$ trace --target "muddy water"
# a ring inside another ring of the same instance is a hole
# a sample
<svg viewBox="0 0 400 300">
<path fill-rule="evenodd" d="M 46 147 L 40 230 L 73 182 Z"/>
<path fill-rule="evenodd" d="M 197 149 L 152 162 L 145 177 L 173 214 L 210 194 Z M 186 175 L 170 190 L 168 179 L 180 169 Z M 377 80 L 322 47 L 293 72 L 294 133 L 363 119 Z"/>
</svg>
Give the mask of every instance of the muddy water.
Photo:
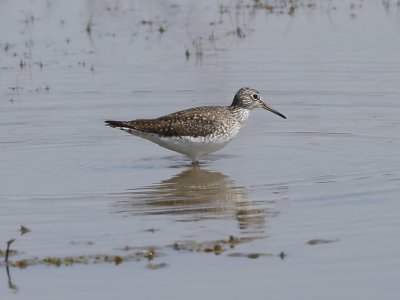
<svg viewBox="0 0 400 300">
<path fill-rule="evenodd" d="M 182 2 L 89 1 L 61 2 L 29 1 L 23 2 L 3 1 L 0 13 L 0 225 L 0 241 L 5 249 L 7 240 L 16 239 L 11 248 L 19 252 L 9 260 L 75 256 L 112 255 L 124 256 L 154 249 L 157 254 L 153 260 L 135 259 L 119 264 L 90 262 L 69 267 L 45 266 L 41 263 L 23 269 L 11 267 L 8 274 L 2 264 L 1 299 L 51 299 L 128 297 L 133 295 L 148 299 L 179 297 L 241 299 L 245 297 L 283 299 L 338 299 L 394 299 L 398 294 L 399 260 L 400 124 L 400 19 L 396 1 L 364 1 L 351 4 L 341 1 L 301 2 L 290 16 L 291 8 L 278 1 L 269 7 L 256 7 L 253 2 L 191 3 Z M 236 90 L 243 86 L 252 86 L 261 91 L 266 101 L 289 118 L 284 120 L 264 111 L 254 111 L 236 140 L 219 152 L 205 157 L 199 166 L 193 167 L 186 158 L 145 141 L 103 126 L 103 120 L 154 117 L 191 106 L 229 104 Z M 197 245 L 218 240 L 228 240 L 229 236 L 246 241 L 209 253 Z M 20 224 L 32 231 L 20 236 Z"/>
</svg>

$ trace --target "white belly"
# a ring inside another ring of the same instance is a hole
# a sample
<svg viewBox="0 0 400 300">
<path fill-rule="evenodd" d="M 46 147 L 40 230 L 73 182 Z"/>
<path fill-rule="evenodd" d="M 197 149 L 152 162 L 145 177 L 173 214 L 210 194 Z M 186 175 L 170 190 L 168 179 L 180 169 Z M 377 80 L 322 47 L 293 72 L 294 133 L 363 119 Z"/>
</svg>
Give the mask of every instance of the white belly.
<svg viewBox="0 0 400 300">
<path fill-rule="evenodd" d="M 161 146 L 166 148 L 186 155 L 194 161 L 198 161 L 197 160 L 200 156 L 212 153 L 217 151 L 223 148 L 229 143 L 231 139 L 208 139 L 204 137 L 197 137 L 195 138 L 187 136 L 182 137 L 162 138 L 157 143 Z"/>
<path fill-rule="evenodd" d="M 188 136 L 176 137 L 164 137 L 157 134 L 138 131 L 130 129 L 128 132 L 139 137 L 146 139 L 155 143 L 163 147 L 168 149 L 185 155 L 192 159 L 195 163 L 200 156 L 212 153 L 217 151 L 223 148 L 230 142 L 237 132 L 232 135 L 228 136 L 224 138 L 211 136 L 205 137 L 192 137 Z"/>
</svg>

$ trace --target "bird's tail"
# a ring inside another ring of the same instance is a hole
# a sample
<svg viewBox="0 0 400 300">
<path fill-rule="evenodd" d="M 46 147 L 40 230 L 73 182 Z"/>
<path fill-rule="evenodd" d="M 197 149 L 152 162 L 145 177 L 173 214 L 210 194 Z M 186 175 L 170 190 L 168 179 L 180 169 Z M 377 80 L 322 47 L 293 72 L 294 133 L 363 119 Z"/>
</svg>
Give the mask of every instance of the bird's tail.
<svg viewBox="0 0 400 300">
<path fill-rule="evenodd" d="M 122 121 L 108 120 L 105 121 L 107 127 L 108 126 L 115 128 L 117 127 L 118 128 L 127 127 L 127 126 L 126 122 Z"/>
</svg>

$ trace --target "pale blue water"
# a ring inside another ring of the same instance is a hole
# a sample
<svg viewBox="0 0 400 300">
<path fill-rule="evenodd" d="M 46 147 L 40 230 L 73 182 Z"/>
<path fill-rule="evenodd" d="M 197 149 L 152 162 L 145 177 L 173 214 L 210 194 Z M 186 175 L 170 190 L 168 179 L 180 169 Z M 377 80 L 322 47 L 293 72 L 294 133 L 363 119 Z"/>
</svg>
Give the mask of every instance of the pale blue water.
<svg viewBox="0 0 400 300">
<path fill-rule="evenodd" d="M 400 272 L 399 246 L 400 138 L 400 22 L 397 1 L 390 1 L 387 9 L 381 1 L 354 2 L 354 7 L 343 1 L 316 1 L 315 8 L 300 4 L 293 17 L 288 15 L 289 7 L 276 8 L 274 13 L 249 7 L 253 2 L 221 1 L 222 7 L 212 1 L 204 3 L 113 1 L 91 2 L 2 1 L 0 20 L 0 244 L 16 237 L 13 247 L 22 253 L 11 260 L 36 257 L 102 254 L 124 255 L 123 246 L 156 247 L 161 254 L 153 263 L 166 263 L 167 267 L 149 271 L 146 261 L 64 267 L 31 266 L 26 269 L 11 268 L 11 278 L 18 291 L 10 289 L 5 268 L 1 267 L 0 299 L 50 299 L 136 297 L 149 299 L 170 298 L 208 298 L 337 299 L 393 299 L 397 297 Z M 220 152 L 205 158 L 199 169 L 191 167 L 186 158 L 150 143 L 103 126 L 104 119 L 128 119 L 154 117 L 191 106 L 228 104 L 241 86 L 252 86 L 261 91 L 266 101 L 289 118 L 285 120 L 264 111 L 254 111 L 245 127 L 234 141 Z M 167 246 L 177 241 L 226 239 L 230 236 L 265 238 L 241 245 L 220 255 L 175 251 Z M 270 253 L 276 256 L 253 259 L 228 256 L 234 253 Z M 332 243 L 310 246 L 305 242 L 313 239 L 338 240 Z M 33 230 L 22 237 L 18 232 L 20 224 Z M 92 23 L 91 36 L 85 30 L 90 18 Z M 282 250 L 288 255 L 283 261 L 277 256 Z M 238 26 L 245 37 L 235 35 Z M 167 31 L 159 33 L 160 25 Z"/>
</svg>

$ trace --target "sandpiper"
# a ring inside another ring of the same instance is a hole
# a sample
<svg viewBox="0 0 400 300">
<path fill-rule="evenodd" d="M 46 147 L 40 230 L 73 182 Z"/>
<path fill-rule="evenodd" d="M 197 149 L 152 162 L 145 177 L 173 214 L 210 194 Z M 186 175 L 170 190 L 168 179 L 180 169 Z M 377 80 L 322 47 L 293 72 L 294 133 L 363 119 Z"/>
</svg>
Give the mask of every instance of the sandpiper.
<svg viewBox="0 0 400 300">
<path fill-rule="evenodd" d="M 260 92 L 252 88 L 246 87 L 240 89 L 235 95 L 231 106 L 207 106 L 191 108 L 173 113 L 153 119 L 139 119 L 128 121 L 122 121 L 106 120 L 105 123 L 111 127 L 118 128 L 131 134 L 148 140 L 168 149 L 185 155 L 192 159 L 193 163 L 197 163 L 200 156 L 215 152 L 219 150 L 225 146 L 236 136 L 248 117 L 251 110 L 255 108 L 262 108 L 274 113 L 283 118 L 286 119 L 284 115 L 272 108 L 262 101 Z"/>
</svg>

